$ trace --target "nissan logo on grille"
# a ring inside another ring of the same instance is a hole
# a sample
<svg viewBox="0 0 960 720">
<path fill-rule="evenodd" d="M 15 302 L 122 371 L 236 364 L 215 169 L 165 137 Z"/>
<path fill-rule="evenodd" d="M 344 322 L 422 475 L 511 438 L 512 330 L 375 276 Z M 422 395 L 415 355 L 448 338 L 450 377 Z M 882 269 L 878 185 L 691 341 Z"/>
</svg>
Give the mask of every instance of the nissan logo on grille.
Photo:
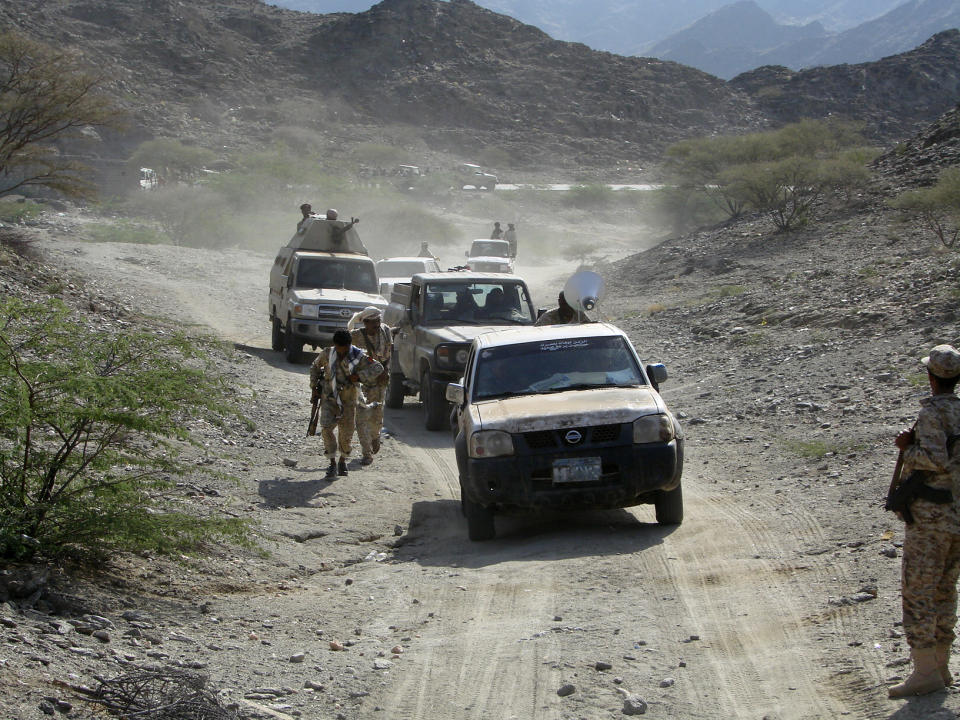
<svg viewBox="0 0 960 720">
<path fill-rule="evenodd" d="M 579 431 L 575 430 L 569 430 L 564 436 L 564 440 L 568 443 L 566 444 L 574 445 L 578 443 L 582 440 L 583 436 Z"/>
</svg>

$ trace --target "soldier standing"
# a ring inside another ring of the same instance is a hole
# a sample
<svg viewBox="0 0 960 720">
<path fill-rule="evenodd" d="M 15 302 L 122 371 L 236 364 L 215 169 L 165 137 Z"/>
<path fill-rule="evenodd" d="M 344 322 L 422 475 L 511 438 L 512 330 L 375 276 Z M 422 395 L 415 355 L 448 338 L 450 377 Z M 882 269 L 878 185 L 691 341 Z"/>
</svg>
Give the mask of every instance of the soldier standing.
<svg viewBox="0 0 960 720">
<path fill-rule="evenodd" d="M 355 315 L 355 319 L 362 322 L 363 326 L 352 331 L 351 338 L 354 345 L 361 348 L 373 359 L 380 363 L 385 370 L 370 382 L 363 382 L 357 409 L 357 431 L 362 453 L 362 465 L 369 465 L 380 448 L 380 435 L 383 419 L 383 405 L 386 389 L 389 382 L 389 363 L 393 348 L 391 329 L 382 323 L 382 315 L 380 310 L 372 305 Z"/>
<path fill-rule="evenodd" d="M 493 229 L 491 233 L 490 239 L 501 239 L 503 235 L 500 222 L 495 220 Z"/>
<path fill-rule="evenodd" d="M 515 224 L 511 223 L 508 223 L 508 228 L 504 233 L 502 239 L 506 240 L 509 244 L 510 250 L 510 257 L 516 259 L 518 247 L 517 242 L 517 236 Z"/>
<path fill-rule="evenodd" d="M 345 330 L 337 330 L 333 337 L 333 348 L 322 348 L 311 367 L 310 384 L 314 399 L 320 399 L 320 423 L 325 455 L 330 461 L 326 476 L 347 475 L 346 458 L 350 455 L 352 438 L 355 428 L 358 390 L 358 382 L 371 381 L 383 373 L 383 366 L 359 348 L 352 345 L 350 333 Z"/>
<path fill-rule="evenodd" d="M 894 443 L 903 452 L 904 476 L 916 471 L 924 472 L 926 491 L 951 491 L 953 500 L 939 504 L 919 494 L 910 507 L 914 521 L 906 525 L 902 562 L 902 598 L 903 628 L 912 653 L 913 671 L 905 681 L 889 689 L 889 696 L 894 698 L 936 692 L 953 682 L 948 666 L 957 618 L 957 582 L 960 570 L 960 449 L 954 449 L 960 429 L 960 398 L 954 393 L 960 374 L 960 352 L 950 345 L 937 345 L 920 361 L 927 367 L 931 394 L 921 400 L 921 407 L 915 427 L 899 432 Z"/>
</svg>

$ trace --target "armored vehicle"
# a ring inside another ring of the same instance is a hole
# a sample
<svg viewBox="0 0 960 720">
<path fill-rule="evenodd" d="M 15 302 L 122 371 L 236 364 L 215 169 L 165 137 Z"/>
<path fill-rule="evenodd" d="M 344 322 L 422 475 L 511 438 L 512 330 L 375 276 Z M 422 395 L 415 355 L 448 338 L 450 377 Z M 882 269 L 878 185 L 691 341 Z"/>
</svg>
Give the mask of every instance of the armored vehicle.
<svg viewBox="0 0 960 720">
<path fill-rule="evenodd" d="M 314 348 L 329 345 L 336 330 L 345 329 L 352 315 L 365 307 L 373 305 L 383 309 L 387 303 L 379 293 L 376 269 L 354 227 L 355 223 L 310 216 L 303 220 L 287 245 L 280 249 L 271 268 L 268 309 L 272 330 L 272 349 L 286 352 L 286 359 L 291 363 L 300 361 L 304 345 Z"/>
<path fill-rule="evenodd" d="M 406 283 L 396 283 L 383 321 L 395 329 L 394 343 L 386 405 L 391 408 L 402 408 L 405 396 L 419 393 L 425 415 L 425 427 L 430 430 L 440 430 L 450 426 L 450 409 L 445 396 L 447 383 L 457 381 L 463 374 L 469 347 L 474 338 L 481 334 L 510 327 L 534 325 L 535 313 L 528 288 L 520 277 L 508 274 L 464 272 L 417 273 Z"/>
</svg>

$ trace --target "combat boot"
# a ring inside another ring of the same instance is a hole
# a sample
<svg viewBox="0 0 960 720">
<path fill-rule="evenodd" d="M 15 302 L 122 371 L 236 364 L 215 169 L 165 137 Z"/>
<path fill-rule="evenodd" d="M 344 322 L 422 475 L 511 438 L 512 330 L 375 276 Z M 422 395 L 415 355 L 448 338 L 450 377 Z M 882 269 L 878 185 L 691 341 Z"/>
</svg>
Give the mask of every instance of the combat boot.
<svg viewBox="0 0 960 720">
<path fill-rule="evenodd" d="M 953 682 L 953 677 L 949 670 L 948 666 L 951 655 L 951 644 L 939 644 L 935 649 L 938 669 L 943 680 L 945 686 L 950 686 Z"/>
<path fill-rule="evenodd" d="M 326 477 L 335 477 L 337 473 L 337 464 L 335 459 L 331 459 L 328 467 L 326 473 Z"/>
<path fill-rule="evenodd" d="M 923 695 L 945 689 L 945 685 L 938 666 L 936 650 L 932 648 L 921 648 L 911 650 L 913 665 L 913 672 L 903 683 L 890 687 L 888 691 L 889 698 L 897 698 L 918 695 Z"/>
<path fill-rule="evenodd" d="M 342 476 L 347 476 L 348 472 L 346 461 L 344 457 L 341 457 L 337 466 L 337 475 Z"/>
</svg>

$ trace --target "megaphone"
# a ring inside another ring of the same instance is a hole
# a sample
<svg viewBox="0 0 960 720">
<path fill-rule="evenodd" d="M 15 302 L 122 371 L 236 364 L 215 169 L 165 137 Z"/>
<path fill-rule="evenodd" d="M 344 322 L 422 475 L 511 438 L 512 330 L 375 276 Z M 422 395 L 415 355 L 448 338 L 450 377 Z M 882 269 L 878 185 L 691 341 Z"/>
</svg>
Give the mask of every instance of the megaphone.
<svg viewBox="0 0 960 720">
<path fill-rule="evenodd" d="M 564 297 L 568 305 L 578 312 L 592 311 L 601 299 L 605 288 L 604 279 L 598 274 L 591 271 L 579 271 L 572 275 L 567 281 L 563 289 Z"/>
</svg>

